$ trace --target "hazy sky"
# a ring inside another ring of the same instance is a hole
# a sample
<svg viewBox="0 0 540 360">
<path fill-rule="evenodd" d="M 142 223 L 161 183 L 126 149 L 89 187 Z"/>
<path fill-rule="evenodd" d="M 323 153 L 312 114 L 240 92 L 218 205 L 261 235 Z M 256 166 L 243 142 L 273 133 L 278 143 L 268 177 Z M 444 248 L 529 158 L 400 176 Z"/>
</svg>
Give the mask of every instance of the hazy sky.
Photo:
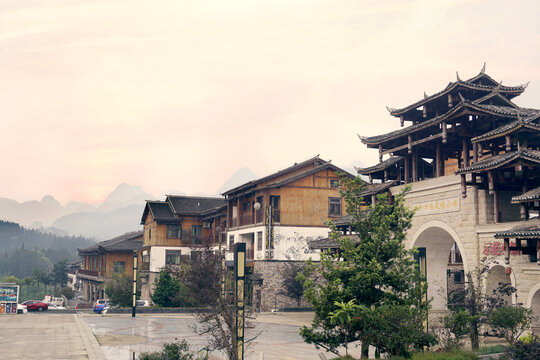
<svg viewBox="0 0 540 360">
<path fill-rule="evenodd" d="M 23 201 L 51 194 L 63 203 L 73 200 L 99 202 L 121 182 L 139 185 L 152 194 L 175 190 L 187 193 L 213 193 L 237 169 L 245 166 L 262 176 L 316 154 L 341 166 L 358 160 L 367 165 L 377 162 L 377 151 L 365 149 L 355 134 L 373 135 L 397 129 L 400 121 L 389 116 L 384 106 L 402 107 L 446 86 L 458 70 L 462 79 L 476 75 L 486 61 L 488 74 L 510 86 L 532 81 L 525 94 L 515 100 L 519 105 L 540 108 L 540 1 L 360 1 L 330 0 L 238 1 L 34 0 L 0 0 L 0 72 L 1 156 L 0 196 Z"/>
</svg>

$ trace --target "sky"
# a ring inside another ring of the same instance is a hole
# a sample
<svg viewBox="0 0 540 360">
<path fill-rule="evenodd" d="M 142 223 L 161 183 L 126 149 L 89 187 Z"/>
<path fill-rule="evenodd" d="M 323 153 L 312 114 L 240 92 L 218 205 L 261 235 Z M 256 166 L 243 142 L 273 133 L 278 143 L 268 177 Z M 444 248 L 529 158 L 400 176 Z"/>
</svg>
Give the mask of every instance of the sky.
<svg viewBox="0 0 540 360">
<path fill-rule="evenodd" d="M 317 154 L 341 167 L 358 161 L 367 166 L 377 162 L 378 153 L 363 146 L 356 135 L 375 135 L 398 129 L 399 120 L 390 116 L 384 106 L 403 107 L 443 88 L 459 74 L 462 80 L 477 74 L 486 61 L 486 73 L 509 86 L 531 82 L 525 93 L 514 101 L 520 106 L 540 108 L 540 1 L 410 1 L 286 0 L 282 1 L 198 0 L 0 0 L 0 143 L 1 157 L 0 196 L 25 201 L 51 194 L 63 204 L 73 200 L 99 204 L 120 182 L 141 186 L 152 195 L 171 191 L 212 194 L 239 168 L 248 167 L 261 177 Z"/>
</svg>

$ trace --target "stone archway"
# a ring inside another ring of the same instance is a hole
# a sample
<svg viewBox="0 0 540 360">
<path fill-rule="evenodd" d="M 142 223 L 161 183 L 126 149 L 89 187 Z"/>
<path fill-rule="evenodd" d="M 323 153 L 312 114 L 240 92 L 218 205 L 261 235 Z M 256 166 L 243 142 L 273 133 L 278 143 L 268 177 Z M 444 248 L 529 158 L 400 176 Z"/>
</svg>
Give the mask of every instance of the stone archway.
<svg viewBox="0 0 540 360">
<path fill-rule="evenodd" d="M 489 266 L 489 270 L 485 279 L 484 288 L 487 295 L 491 294 L 493 290 L 497 288 L 500 282 L 509 284 L 516 288 L 515 275 L 510 267 L 510 273 L 505 272 L 508 267 L 497 261 Z M 517 295 L 515 292 L 513 295 L 504 297 L 505 302 L 509 305 L 517 303 Z"/>
<path fill-rule="evenodd" d="M 530 291 L 527 300 L 526 306 L 532 309 L 534 313 L 537 318 L 533 322 L 531 326 L 531 330 L 537 333 L 540 331 L 540 283 L 537 283 Z"/>
<path fill-rule="evenodd" d="M 422 225 L 414 235 L 409 243 L 409 248 L 426 248 L 426 254 L 427 277 L 428 287 L 428 298 L 432 299 L 431 303 L 432 311 L 438 312 L 447 310 L 447 286 L 448 282 L 447 275 L 449 256 L 452 248 L 455 244 L 461 253 L 463 264 L 463 269 L 466 274 L 469 270 L 469 266 L 464 248 L 461 240 L 455 231 L 447 223 L 440 221 L 429 221 Z"/>
</svg>

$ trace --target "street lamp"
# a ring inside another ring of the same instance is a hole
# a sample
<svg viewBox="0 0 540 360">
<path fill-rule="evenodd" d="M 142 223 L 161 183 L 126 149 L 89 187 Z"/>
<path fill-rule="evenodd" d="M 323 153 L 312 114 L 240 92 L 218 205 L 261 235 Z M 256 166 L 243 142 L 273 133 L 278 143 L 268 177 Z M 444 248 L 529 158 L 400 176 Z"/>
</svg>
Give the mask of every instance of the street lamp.
<svg viewBox="0 0 540 360">
<path fill-rule="evenodd" d="M 246 254 L 246 243 L 237 243 L 235 247 L 234 257 L 235 273 L 235 280 L 236 319 L 236 328 L 237 348 L 238 360 L 244 360 L 244 316 L 245 286 L 245 276 Z"/>
<path fill-rule="evenodd" d="M 134 251 L 133 256 L 133 288 L 132 309 L 132 317 L 136 317 L 136 304 L 137 284 L 137 271 L 138 255 L 136 251 Z"/>
</svg>

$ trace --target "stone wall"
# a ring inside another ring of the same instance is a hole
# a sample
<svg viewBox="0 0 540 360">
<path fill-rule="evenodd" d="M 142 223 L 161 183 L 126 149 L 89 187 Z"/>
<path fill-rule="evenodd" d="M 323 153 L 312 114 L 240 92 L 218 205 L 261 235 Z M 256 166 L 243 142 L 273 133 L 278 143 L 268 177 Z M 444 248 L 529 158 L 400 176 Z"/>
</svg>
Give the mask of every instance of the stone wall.
<svg viewBox="0 0 540 360">
<path fill-rule="evenodd" d="M 253 288 L 253 305 L 255 310 L 262 311 L 266 311 L 279 310 L 285 308 L 293 308 L 298 306 L 295 300 L 280 294 L 283 279 L 282 272 L 287 263 L 305 263 L 301 261 L 294 262 L 294 261 L 264 260 L 254 262 L 254 273 L 256 278 L 262 279 L 262 281 L 254 281 Z M 300 307 L 310 307 L 311 305 L 302 298 Z"/>
</svg>

